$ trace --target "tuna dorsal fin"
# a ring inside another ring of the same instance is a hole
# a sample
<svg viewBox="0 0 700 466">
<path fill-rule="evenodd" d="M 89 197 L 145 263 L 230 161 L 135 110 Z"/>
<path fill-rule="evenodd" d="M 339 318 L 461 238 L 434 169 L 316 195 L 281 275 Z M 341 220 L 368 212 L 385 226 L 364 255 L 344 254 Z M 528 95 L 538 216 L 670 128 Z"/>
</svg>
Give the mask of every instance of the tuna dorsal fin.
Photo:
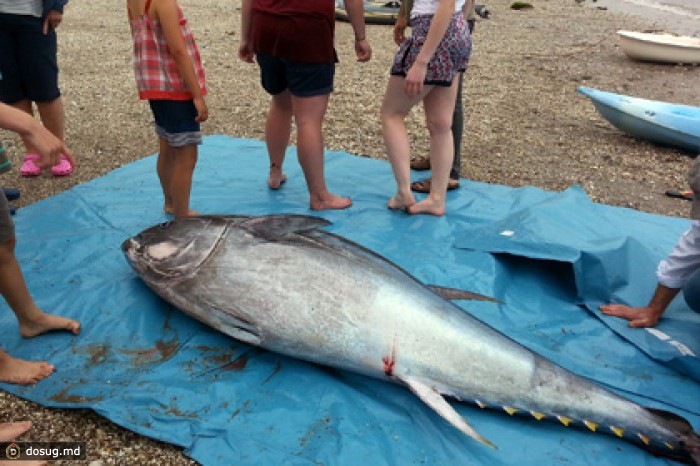
<svg viewBox="0 0 700 466">
<path fill-rule="evenodd" d="M 318 217 L 302 215 L 269 215 L 267 216 L 252 217 L 241 224 L 241 227 L 255 234 L 268 240 L 276 240 L 284 237 L 292 233 L 308 231 L 332 224 L 331 222 L 322 218 Z"/>
<path fill-rule="evenodd" d="M 411 390 L 416 395 L 425 403 L 451 424 L 465 434 L 486 445 L 492 448 L 496 448 L 492 443 L 478 434 L 464 418 L 457 413 L 438 391 L 424 383 L 424 382 L 412 377 L 404 377 L 400 378 Z"/>
<path fill-rule="evenodd" d="M 476 300 L 492 302 L 500 304 L 503 304 L 503 302 L 495 298 L 488 296 L 464 290 L 453 288 L 434 285 L 428 285 L 429 288 L 448 300 Z"/>
</svg>

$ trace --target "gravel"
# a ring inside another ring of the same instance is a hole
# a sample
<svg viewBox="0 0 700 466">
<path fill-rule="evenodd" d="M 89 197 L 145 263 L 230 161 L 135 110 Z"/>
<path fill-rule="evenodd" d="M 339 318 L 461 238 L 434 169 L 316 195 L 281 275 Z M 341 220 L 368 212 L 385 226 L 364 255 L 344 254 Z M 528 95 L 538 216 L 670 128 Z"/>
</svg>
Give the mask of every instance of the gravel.
<svg viewBox="0 0 700 466">
<path fill-rule="evenodd" d="M 594 201 L 669 216 L 687 216 L 689 202 L 664 196 L 666 189 L 686 190 L 685 174 L 692 159 L 686 154 L 633 139 L 611 126 L 596 112 L 589 100 L 575 91 L 580 85 L 647 98 L 699 106 L 698 67 L 661 65 L 632 62 L 619 50 L 615 30 L 672 30 L 645 18 L 612 13 L 587 0 L 533 0 L 534 9 L 511 11 L 509 0 L 488 0 L 491 19 L 477 22 L 474 50 L 465 82 L 465 108 L 467 119 L 463 143 L 462 176 L 471 180 L 513 186 L 533 186 L 557 191 L 579 184 Z M 69 177 L 57 179 L 45 174 L 32 180 L 19 177 L 17 170 L 2 176 L 2 185 L 19 187 L 23 193 L 17 207 L 27 206 L 157 151 L 148 105 L 137 100 L 130 56 L 131 44 L 124 4 L 108 0 L 70 3 L 59 31 L 59 60 L 67 120 L 67 142 L 79 158 L 78 170 Z M 240 27 L 240 1 L 181 0 L 181 4 L 198 40 L 208 76 L 210 119 L 203 127 L 205 133 L 262 139 L 268 99 L 258 84 L 257 67 L 238 61 L 237 49 Z M 374 49 L 373 61 L 362 65 L 354 60 L 352 31 L 347 23 L 337 23 L 336 46 L 340 59 L 325 128 L 326 148 L 374 158 L 385 158 L 378 113 L 394 49 L 390 26 L 368 26 L 367 35 Z M 35 424 L 29 439 L 88 441 L 90 465 L 137 464 L 195 465 L 177 447 L 148 439 L 122 428 L 88 410 L 49 409 L 0 391 L 0 421 L 31 419 Z M 427 153 L 428 147 L 422 112 L 417 108 L 407 121 L 416 157 Z M 0 137 L 17 167 L 22 157 L 21 143 L 13 134 L 2 132 Z"/>
</svg>

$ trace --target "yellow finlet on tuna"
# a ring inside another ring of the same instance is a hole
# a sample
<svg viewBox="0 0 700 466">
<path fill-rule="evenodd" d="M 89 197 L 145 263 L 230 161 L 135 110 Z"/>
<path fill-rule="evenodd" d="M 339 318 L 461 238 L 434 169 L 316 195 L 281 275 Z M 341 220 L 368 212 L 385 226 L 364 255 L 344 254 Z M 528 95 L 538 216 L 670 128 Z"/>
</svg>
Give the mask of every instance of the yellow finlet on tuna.
<svg viewBox="0 0 700 466">
<path fill-rule="evenodd" d="M 664 442 L 665 446 L 671 450 L 672 450 L 676 449 L 670 444 L 666 442 Z"/>
<path fill-rule="evenodd" d="M 598 426 L 598 424 L 594 422 L 586 420 L 583 421 L 583 422 L 591 431 L 595 432 Z"/>
<path fill-rule="evenodd" d="M 564 416 L 557 416 L 557 418 L 563 425 L 568 427 L 569 425 L 573 420 Z"/>
<path fill-rule="evenodd" d="M 645 445 L 649 445 L 650 441 L 649 437 L 646 436 L 640 433 L 637 433 L 638 436 L 642 441 Z"/>
<path fill-rule="evenodd" d="M 488 407 L 489 406 L 479 400 L 476 400 L 475 398 L 474 402 L 481 408 L 484 409 Z"/>
<path fill-rule="evenodd" d="M 534 411 L 531 411 L 531 415 L 537 420 L 541 420 L 547 416 L 543 413 Z"/>
<path fill-rule="evenodd" d="M 505 412 L 512 416 L 513 415 L 518 412 L 518 409 L 512 407 L 506 406 L 503 407 L 503 408 Z"/>
<path fill-rule="evenodd" d="M 618 437 L 622 437 L 624 432 L 624 430 L 618 427 L 612 426 L 610 426 L 611 431 L 615 433 Z"/>
</svg>

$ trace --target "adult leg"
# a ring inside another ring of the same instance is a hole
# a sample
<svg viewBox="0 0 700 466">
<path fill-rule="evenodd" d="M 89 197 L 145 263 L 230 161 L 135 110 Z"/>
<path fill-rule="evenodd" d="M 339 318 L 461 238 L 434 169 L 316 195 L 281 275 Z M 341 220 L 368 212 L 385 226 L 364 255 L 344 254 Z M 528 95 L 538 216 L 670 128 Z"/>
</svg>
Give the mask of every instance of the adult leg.
<svg viewBox="0 0 700 466">
<path fill-rule="evenodd" d="M 169 186 L 170 198 L 172 199 L 173 213 L 176 217 L 185 217 L 198 215 L 197 212 L 189 208 L 193 176 L 198 156 L 197 144 L 190 144 L 182 147 L 172 148 L 172 173 Z"/>
<path fill-rule="evenodd" d="M 447 87 L 435 86 L 423 99 L 426 121 L 430 137 L 430 155 L 432 174 L 430 193 L 426 199 L 410 207 L 408 211 L 413 214 L 424 214 L 441 215 L 445 214 L 446 194 L 450 171 L 454 156 L 454 150 L 451 127 L 452 123 L 452 116 L 457 90 L 457 80 L 454 79 L 451 86 Z"/>
<path fill-rule="evenodd" d="M 18 437 L 26 433 L 32 426 L 31 421 L 25 421 L 21 422 L 16 422 L 0 423 L 0 442 L 10 442 L 14 440 Z M 15 460 L 10 460 L 8 461 L 0 461 L 0 466 L 39 466 L 46 465 L 47 461 L 24 461 L 18 462 Z"/>
<path fill-rule="evenodd" d="M 324 172 L 324 145 L 322 131 L 323 119 L 328 105 L 330 94 L 307 97 L 291 96 L 293 112 L 298 134 L 298 158 L 306 179 L 310 197 L 310 206 L 312 210 L 341 209 L 349 207 L 353 202 L 347 197 L 341 197 L 331 193 L 327 188 Z"/>
<path fill-rule="evenodd" d="M 413 106 L 419 102 L 424 95 L 429 92 L 432 86 L 425 86 L 422 94 L 412 99 L 408 98 L 404 89 L 405 78 L 397 76 L 390 76 L 381 109 L 382 131 L 387 153 L 397 185 L 397 192 L 389 201 L 387 206 L 391 209 L 404 209 L 416 203 L 410 188 L 410 145 L 405 123 L 405 118 Z"/>
<path fill-rule="evenodd" d="M 286 150 L 290 141 L 293 112 L 292 105 L 292 98 L 288 89 L 280 93 L 272 96 L 271 102 L 266 121 L 265 131 L 267 148 L 270 160 L 270 171 L 268 181 L 268 186 L 272 189 L 279 189 L 280 185 L 287 180 L 282 168 L 285 157 Z"/>
<path fill-rule="evenodd" d="M 460 73 L 458 79 L 457 88 L 457 92 L 453 115 L 453 119 L 451 129 L 454 147 L 454 158 L 450 174 L 450 179 L 459 181 L 461 170 L 461 153 L 463 129 L 464 124 L 463 105 L 463 97 L 462 93 L 464 73 Z"/>
</svg>

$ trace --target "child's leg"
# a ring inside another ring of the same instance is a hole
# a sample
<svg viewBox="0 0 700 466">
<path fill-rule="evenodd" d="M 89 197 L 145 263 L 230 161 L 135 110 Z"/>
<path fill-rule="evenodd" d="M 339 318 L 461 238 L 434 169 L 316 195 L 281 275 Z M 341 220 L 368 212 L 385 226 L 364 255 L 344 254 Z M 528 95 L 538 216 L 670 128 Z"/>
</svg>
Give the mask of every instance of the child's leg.
<svg viewBox="0 0 700 466">
<path fill-rule="evenodd" d="M 173 214 L 177 217 L 185 217 L 197 215 L 199 214 L 189 208 L 191 190 L 194 171 L 196 165 L 198 152 L 197 145 L 191 144 L 182 147 L 172 148 L 173 158 L 173 167 L 169 190 L 173 208 Z"/>
<path fill-rule="evenodd" d="M 435 86 L 429 94 L 423 100 L 427 125 L 430 136 L 430 154 L 432 177 L 430 193 L 427 198 L 409 208 L 409 213 L 417 214 L 422 213 L 437 215 L 444 215 L 445 211 L 447 186 L 454 156 L 454 147 L 451 126 L 457 88 L 455 79 L 450 87 L 443 87 Z"/>
<path fill-rule="evenodd" d="M 0 382 L 24 385 L 30 385 L 36 383 L 52 374 L 54 366 L 44 361 L 28 361 L 12 357 L 2 350 L 0 350 Z"/>
<path fill-rule="evenodd" d="M 291 95 L 288 89 L 278 94 L 272 96 L 270 107 L 267 117 L 265 131 L 267 148 L 270 160 L 270 171 L 268 181 L 268 186 L 272 189 L 278 189 L 282 183 L 286 182 L 286 176 L 282 169 L 286 150 L 289 144 L 291 133 L 291 127 L 293 114 L 292 110 Z"/>
<path fill-rule="evenodd" d="M 65 330 L 77 335 L 80 331 L 80 323 L 74 320 L 45 313 L 39 309 L 30 294 L 18 263 L 14 254 L 14 240 L 0 243 L 0 293 L 14 312 L 18 320 L 20 331 L 23 337 L 33 337 L 51 330 Z"/>
<path fill-rule="evenodd" d="M 351 199 L 333 194 L 327 189 L 324 172 L 324 145 L 322 131 L 322 126 L 329 99 L 329 94 L 306 97 L 291 96 L 294 116 L 298 133 L 298 158 L 306 179 L 310 197 L 310 206 L 311 210 L 343 209 L 349 207 L 352 203 Z"/>
<path fill-rule="evenodd" d="M 410 100 L 404 91 L 405 79 L 398 76 L 390 76 L 381 109 L 382 130 L 388 158 L 391 164 L 397 185 L 397 193 L 388 201 L 388 207 L 392 209 L 403 209 L 414 204 L 415 200 L 410 188 L 410 145 L 404 119 L 414 105 L 420 101 L 422 95 Z M 426 90 L 432 86 L 425 86 Z"/>
<path fill-rule="evenodd" d="M 173 174 L 175 166 L 175 158 L 172 147 L 170 146 L 165 138 L 161 137 L 159 139 L 159 152 L 157 160 L 157 172 L 164 197 L 164 205 L 163 209 L 165 213 L 171 215 L 174 213 L 171 189 Z"/>
</svg>

